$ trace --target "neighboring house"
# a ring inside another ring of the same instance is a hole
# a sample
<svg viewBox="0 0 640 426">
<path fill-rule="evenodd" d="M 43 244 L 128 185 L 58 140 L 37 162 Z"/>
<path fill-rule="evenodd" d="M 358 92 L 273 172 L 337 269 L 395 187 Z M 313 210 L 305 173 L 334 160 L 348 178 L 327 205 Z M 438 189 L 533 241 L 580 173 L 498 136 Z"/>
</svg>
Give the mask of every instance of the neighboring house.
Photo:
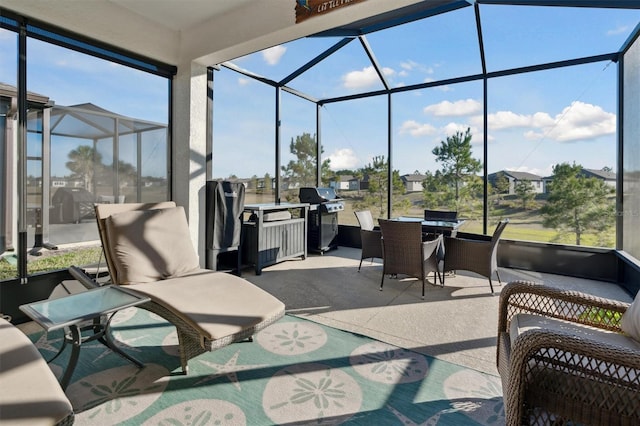
<svg viewBox="0 0 640 426">
<path fill-rule="evenodd" d="M 400 176 L 407 192 L 421 192 L 423 189 L 423 182 L 427 176 L 420 174 L 408 174 Z"/>
<path fill-rule="evenodd" d="M 531 173 L 505 170 L 504 170 L 487 175 L 488 180 L 493 186 L 500 175 L 504 175 L 509 180 L 509 185 L 508 194 L 511 195 L 515 194 L 515 190 L 516 186 L 519 181 L 530 181 L 535 193 L 543 193 L 545 188 L 544 181 L 545 178 Z"/>
<path fill-rule="evenodd" d="M 360 188 L 359 181 L 357 178 L 351 175 L 341 175 L 337 176 L 337 180 L 332 180 L 328 185 L 336 190 L 357 190 Z"/>
<path fill-rule="evenodd" d="M 367 175 L 365 175 L 361 181 L 359 183 L 359 189 L 362 190 L 368 190 L 369 188 L 369 176 Z"/>
<path fill-rule="evenodd" d="M 616 186 L 616 181 L 617 177 L 616 173 L 608 171 L 593 169 L 587 169 L 583 168 L 581 174 L 588 178 L 595 178 L 603 180 L 608 186 L 615 188 Z M 554 176 L 553 175 L 544 178 L 545 193 L 548 192 L 548 186 L 553 180 Z"/>
<path fill-rule="evenodd" d="M 592 169 L 584 169 L 583 167 L 582 171 L 583 175 L 587 177 L 594 177 L 603 180 L 608 185 L 615 188 L 616 184 L 616 177 L 617 179 L 616 173 L 608 171 Z"/>
<path fill-rule="evenodd" d="M 263 190 L 267 189 L 267 185 L 265 181 L 265 178 L 258 178 L 257 180 L 257 184 L 256 189 L 259 190 Z M 275 180 L 274 178 L 270 178 L 269 177 L 271 190 L 275 190 Z"/>
</svg>

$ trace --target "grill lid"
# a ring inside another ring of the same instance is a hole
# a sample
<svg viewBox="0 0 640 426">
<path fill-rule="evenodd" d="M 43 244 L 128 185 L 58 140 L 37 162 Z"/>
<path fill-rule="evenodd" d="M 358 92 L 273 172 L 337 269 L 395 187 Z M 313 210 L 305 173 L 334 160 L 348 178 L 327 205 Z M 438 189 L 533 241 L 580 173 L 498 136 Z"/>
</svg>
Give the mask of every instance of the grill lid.
<svg viewBox="0 0 640 426">
<path fill-rule="evenodd" d="M 307 203 L 315 204 L 319 204 L 324 203 L 330 201 L 341 201 L 336 195 L 334 188 L 326 187 L 318 187 L 320 188 L 312 187 L 302 187 L 299 191 L 300 202 Z"/>
</svg>

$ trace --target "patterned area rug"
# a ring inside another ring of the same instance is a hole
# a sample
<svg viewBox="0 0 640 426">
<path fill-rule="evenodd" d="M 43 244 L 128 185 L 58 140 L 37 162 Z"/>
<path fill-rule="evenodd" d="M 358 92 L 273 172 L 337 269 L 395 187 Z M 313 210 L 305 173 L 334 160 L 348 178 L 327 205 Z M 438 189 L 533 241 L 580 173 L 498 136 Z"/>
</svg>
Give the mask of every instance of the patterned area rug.
<svg viewBox="0 0 640 426">
<path fill-rule="evenodd" d="M 342 424 L 427 425 L 475 425 L 504 424 L 504 415 L 499 378 L 350 333 L 289 315 L 258 334 L 253 341 L 234 344 L 190 360 L 188 375 L 180 375 L 176 330 L 160 318 L 143 310 L 131 308 L 118 313 L 112 323 L 112 333 L 123 349 L 143 362 L 146 368 L 140 369 L 96 342 L 83 344 L 79 362 L 67 391 L 76 411 L 76 425 L 199 425 Z M 47 360 L 55 354 L 61 343 L 61 333 L 37 333 L 30 336 Z M 50 366 L 59 378 L 63 374 L 70 351 L 68 347 Z"/>
</svg>

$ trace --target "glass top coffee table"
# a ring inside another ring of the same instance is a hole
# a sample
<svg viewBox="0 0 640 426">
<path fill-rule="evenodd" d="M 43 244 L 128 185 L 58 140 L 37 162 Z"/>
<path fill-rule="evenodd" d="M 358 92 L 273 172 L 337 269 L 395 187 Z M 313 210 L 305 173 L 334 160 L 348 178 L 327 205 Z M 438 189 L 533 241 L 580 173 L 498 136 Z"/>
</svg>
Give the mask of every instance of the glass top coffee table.
<svg viewBox="0 0 640 426">
<path fill-rule="evenodd" d="M 97 340 L 116 353 L 120 355 L 142 368 L 143 364 L 117 347 L 108 332 L 111 320 L 117 311 L 142 304 L 151 300 L 147 297 L 117 286 L 109 285 L 59 298 L 22 305 L 18 308 L 48 332 L 60 329 L 65 329 L 65 335 L 62 346 L 58 352 L 49 362 L 58 357 L 63 351 L 68 343 L 72 343 L 72 351 L 68 365 L 61 381 L 61 385 L 64 390 L 69 383 L 78 360 L 81 344 L 90 341 Z M 83 337 L 83 331 L 90 331 L 89 335 Z M 92 322 L 87 326 L 87 320 Z"/>
</svg>

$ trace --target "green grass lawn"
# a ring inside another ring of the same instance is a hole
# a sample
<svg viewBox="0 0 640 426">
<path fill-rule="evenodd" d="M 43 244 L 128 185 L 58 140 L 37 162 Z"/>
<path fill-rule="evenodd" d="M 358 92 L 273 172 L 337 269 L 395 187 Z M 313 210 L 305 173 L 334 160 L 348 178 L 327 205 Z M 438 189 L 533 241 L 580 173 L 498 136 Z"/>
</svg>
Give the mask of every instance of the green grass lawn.
<svg viewBox="0 0 640 426">
<path fill-rule="evenodd" d="M 30 256 L 27 265 L 29 275 L 68 268 L 71 265 L 86 265 L 98 263 L 102 251 L 102 247 L 84 247 L 71 250 L 66 250 L 60 253 L 53 251 L 41 258 Z M 0 280 L 11 279 L 17 277 L 17 269 L 16 264 L 3 257 L 0 261 Z"/>
<path fill-rule="evenodd" d="M 497 205 L 492 205 L 488 233 L 491 234 L 497 223 L 501 218 L 509 218 L 510 223 L 505 229 L 502 237 L 508 239 L 572 245 L 576 244 L 574 233 L 559 234 L 557 230 L 543 227 L 539 209 L 542 203 L 539 199 L 531 203 L 530 208 L 524 210 L 517 200 L 506 200 Z M 354 202 L 363 198 L 354 191 L 345 191 L 341 195 L 345 200 L 345 210 L 339 213 L 339 224 L 348 225 L 358 226 L 353 207 Z M 408 211 L 397 214 L 393 216 L 403 215 L 407 216 L 422 217 L 424 208 L 423 203 L 423 194 L 419 192 L 404 195 L 410 200 L 411 206 Z M 608 235 L 608 241 L 601 242 L 599 236 L 592 234 L 586 234 L 582 236 L 581 245 L 585 246 L 608 247 L 615 247 L 615 230 L 613 226 Z M 481 220 L 468 220 L 462 227 L 461 231 L 473 233 L 483 233 Z M 373 218 L 377 220 L 376 211 L 372 207 Z M 466 218 L 463 212 L 460 217 Z"/>
<path fill-rule="evenodd" d="M 541 202 L 534 204 L 531 209 L 524 210 L 516 201 L 503 201 L 498 205 L 492 205 L 490 222 L 488 233 L 491 234 L 497 223 L 501 218 L 509 218 L 510 222 L 503 234 L 503 238 L 508 239 L 541 242 L 547 242 L 571 245 L 575 244 L 575 234 L 571 233 L 561 235 L 554 229 L 546 228 L 542 226 L 538 208 Z M 45 251 L 41 257 L 29 256 L 27 267 L 29 274 L 36 274 L 66 268 L 71 265 L 85 266 L 98 263 L 100 259 L 101 247 L 79 247 L 78 248 L 55 251 Z M 338 214 L 339 224 L 358 226 L 354 213 L 354 203 L 362 199 L 362 195 L 354 191 L 344 191 L 340 194 L 345 200 L 345 209 Z M 394 216 L 402 215 L 419 217 L 423 217 L 423 196 L 421 192 L 406 194 L 411 206 L 407 211 L 398 213 L 394 212 Z M 12 254 L 0 260 L 0 281 L 17 277 L 17 267 Z M 614 247 L 615 228 L 608 233 L 609 241 L 601 242 L 597 235 L 588 234 L 582 236 L 582 246 Z M 476 219 L 468 219 L 460 230 L 464 232 L 477 233 L 483 233 L 481 221 Z M 272 202 L 274 194 L 251 194 L 246 197 L 245 203 L 263 202 L 262 203 Z M 379 213 L 375 208 L 371 208 L 375 220 Z M 466 217 L 462 212 L 461 217 Z"/>
</svg>

